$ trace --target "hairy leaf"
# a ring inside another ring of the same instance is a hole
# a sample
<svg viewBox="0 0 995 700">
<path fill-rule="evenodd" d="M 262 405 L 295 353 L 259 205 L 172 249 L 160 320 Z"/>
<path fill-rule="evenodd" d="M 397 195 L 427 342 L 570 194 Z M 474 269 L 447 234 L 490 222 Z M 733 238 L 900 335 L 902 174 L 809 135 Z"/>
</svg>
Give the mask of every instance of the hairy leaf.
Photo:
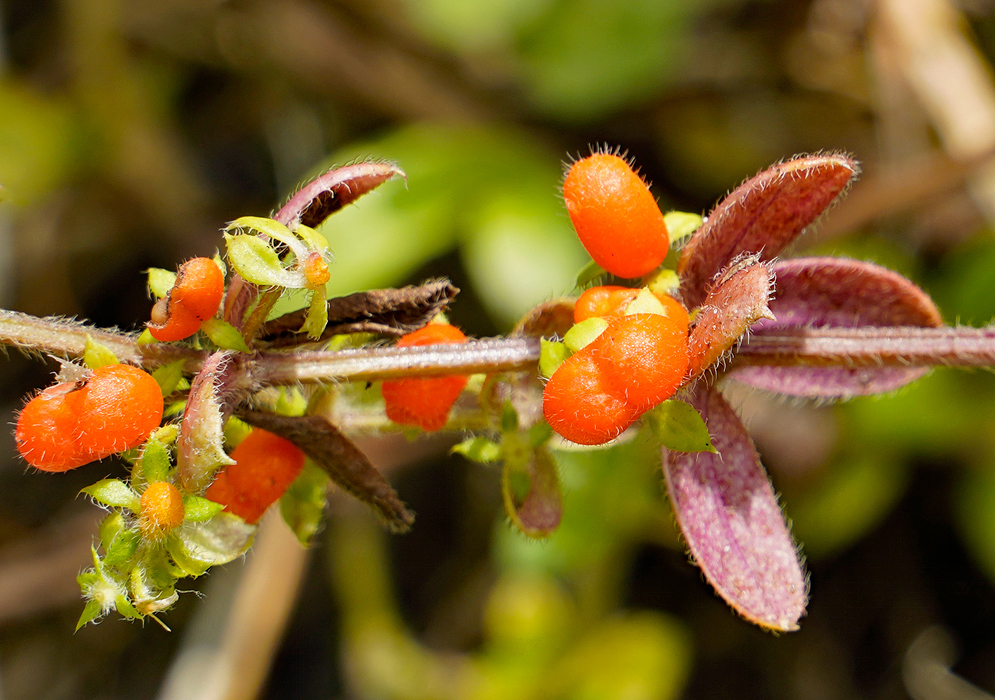
<svg viewBox="0 0 995 700">
<path fill-rule="evenodd" d="M 544 538 L 553 533 L 561 521 L 563 510 L 561 487 L 556 464 L 548 450 L 544 447 L 522 450 L 522 459 L 505 459 L 502 480 L 502 491 L 507 514 L 515 526 L 529 537 Z"/>
<path fill-rule="evenodd" d="M 446 309 L 460 291 L 447 280 L 439 280 L 416 286 L 408 286 L 397 289 L 384 289 L 362 292 L 327 300 L 328 325 L 318 340 L 324 340 L 338 334 L 359 333 L 373 333 L 392 336 L 400 336 L 421 328 Z M 301 342 L 314 342 L 303 338 L 298 332 L 305 321 L 308 313 L 307 308 L 283 315 L 263 325 L 260 337 L 274 346 L 283 346 Z"/>
<path fill-rule="evenodd" d="M 251 425 L 274 433 L 292 442 L 314 461 L 339 487 L 370 506 L 393 532 L 404 532 L 409 530 L 414 521 L 414 514 L 407 509 L 384 477 L 354 443 L 322 416 L 285 416 L 242 408 L 237 413 L 238 417 Z"/>
<path fill-rule="evenodd" d="M 758 336 L 772 335 L 789 328 L 845 327 L 850 328 L 894 326 L 941 327 L 942 321 L 938 309 L 926 293 L 901 275 L 874 264 L 852 260 L 826 257 L 793 259 L 774 263 L 776 290 L 770 308 L 777 320 L 763 319 L 752 330 Z M 835 398 L 882 393 L 896 389 L 922 376 L 929 370 L 923 367 L 780 367 L 753 366 L 736 369 L 730 376 L 751 386 L 787 395 L 820 398 Z"/>
<path fill-rule="evenodd" d="M 234 463 L 224 450 L 223 426 L 231 412 L 228 399 L 233 393 L 227 386 L 235 368 L 232 354 L 226 351 L 212 354 L 192 382 L 177 442 L 177 461 L 178 475 L 185 492 L 199 494 L 210 484 L 214 474 L 220 467 Z"/>
<path fill-rule="evenodd" d="M 698 306 L 708 293 L 714 279 L 730 261 L 741 255 L 759 254 L 761 261 L 770 261 L 817 219 L 844 190 L 858 171 L 857 162 L 844 154 L 828 154 L 797 158 L 764 171 L 746 181 L 718 204 L 701 227 L 693 234 L 683 251 L 678 267 L 682 282 L 683 299 L 689 309 Z"/>
<path fill-rule="evenodd" d="M 795 630 L 806 606 L 806 583 L 798 555 L 774 493 L 754 447 L 739 418 L 719 392 L 702 387 L 691 398 L 691 403 L 703 416 L 718 454 L 708 452 L 686 453 L 663 449 L 663 466 L 669 495 L 679 524 L 692 555 L 715 590 L 743 617 L 760 626 L 781 631 Z"/>
<path fill-rule="evenodd" d="M 396 176 L 406 177 L 404 173 L 397 165 L 387 162 L 363 162 L 334 168 L 306 184 L 289 198 L 286 204 L 278 211 L 274 218 L 289 226 L 297 222 L 314 229 L 332 214 Z"/>
<path fill-rule="evenodd" d="M 756 257 L 752 256 L 731 266 L 715 285 L 699 309 L 689 336 L 689 378 L 693 379 L 714 364 L 743 337 L 749 328 L 759 319 L 771 317 L 768 306 L 771 290 L 771 274 L 767 265 L 756 262 Z"/>
</svg>

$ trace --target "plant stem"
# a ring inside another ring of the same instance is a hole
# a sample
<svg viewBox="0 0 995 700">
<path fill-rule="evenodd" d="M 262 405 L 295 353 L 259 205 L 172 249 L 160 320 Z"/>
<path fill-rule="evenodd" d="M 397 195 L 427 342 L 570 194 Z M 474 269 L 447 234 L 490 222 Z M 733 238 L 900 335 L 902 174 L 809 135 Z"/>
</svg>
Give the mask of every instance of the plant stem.
<svg viewBox="0 0 995 700">
<path fill-rule="evenodd" d="M 981 328 L 862 327 L 858 328 L 804 328 L 752 335 L 737 351 L 731 365 L 810 366 L 995 366 L 995 327 Z M 366 381 L 451 374 L 489 373 L 530 370 L 537 364 L 541 345 L 535 337 L 512 337 L 477 340 L 458 345 L 359 348 L 336 351 L 258 352 L 249 363 L 256 382 L 273 385 L 352 381 Z M 138 344 L 136 334 L 95 328 L 73 321 L 55 318 L 40 318 L 14 311 L 0 310 L 0 345 L 12 346 L 30 352 L 49 353 L 65 357 L 81 357 L 88 336 L 108 347 L 120 360 L 149 367 L 186 359 L 186 372 L 197 372 L 207 353 L 190 347 L 162 343 Z"/>
<path fill-rule="evenodd" d="M 995 366 L 995 327 L 979 328 L 864 327 L 858 328 L 801 328 L 754 335 L 744 342 L 736 354 L 732 365 L 821 366 L 841 365 L 846 367 L 887 366 Z"/>
<path fill-rule="evenodd" d="M 540 340 L 532 337 L 513 337 L 478 340 L 462 344 L 422 346 L 364 348 L 335 351 L 309 351 L 293 353 L 261 353 L 256 356 L 255 379 L 263 384 L 290 384 L 302 382 L 369 381 L 389 379 L 457 374 L 490 373 L 531 369 L 539 360 Z"/>
<path fill-rule="evenodd" d="M 0 309 L 0 345 L 12 346 L 27 352 L 48 353 L 64 357 L 82 357 L 88 336 L 111 350 L 119 360 L 140 365 L 153 366 L 187 359 L 186 372 L 196 372 L 207 353 L 188 347 L 160 343 L 138 344 L 136 335 L 119 331 L 94 328 L 75 321 L 50 317 L 41 318 L 18 312 Z"/>
</svg>

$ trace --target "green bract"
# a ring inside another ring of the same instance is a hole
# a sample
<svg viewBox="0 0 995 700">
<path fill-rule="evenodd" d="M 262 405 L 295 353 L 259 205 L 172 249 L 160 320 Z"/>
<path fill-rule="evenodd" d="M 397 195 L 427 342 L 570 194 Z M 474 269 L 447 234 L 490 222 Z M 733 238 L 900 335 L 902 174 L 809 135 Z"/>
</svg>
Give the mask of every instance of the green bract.
<svg viewBox="0 0 995 700">
<path fill-rule="evenodd" d="M 644 416 L 658 441 L 668 449 L 683 452 L 716 452 L 706 426 L 699 413 L 691 405 L 679 400 L 672 399 L 665 401 L 656 408 L 648 412 Z"/>
</svg>

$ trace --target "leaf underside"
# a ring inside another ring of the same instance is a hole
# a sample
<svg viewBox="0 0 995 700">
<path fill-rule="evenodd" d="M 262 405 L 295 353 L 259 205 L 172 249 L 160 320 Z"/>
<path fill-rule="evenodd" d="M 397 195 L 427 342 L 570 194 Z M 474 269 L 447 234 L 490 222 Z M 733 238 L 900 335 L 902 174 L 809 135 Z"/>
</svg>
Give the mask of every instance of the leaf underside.
<svg viewBox="0 0 995 700">
<path fill-rule="evenodd" d="M 798 554 L 773 490 L 751 440 L 739 418 L 720 393 L 708 387 L 700 387 L 689 399 L 707 423 L 717 454 L 708 452 L 688 453 L 663 450 L 663 466 L 668 491 L 678 523 L 693 557 L 716 592 L 745 619 L 766 628 L 779 631 L 795 631 L 807 604 L 806 582 Z"/>
<path fill-rule="evenodd" d="M 756 256 L 751 256 L 732 266 L 713 287 L 700 308 L 689 336 L 689 379 L 694 379 L 715 363 L 742 338 L 747 331 L 757 320 L 770 315 L 768 306 L 772 285 L 772 276 L 767 264 L 754 262 Z"/>
<path fill-rule="evenodd" d="M 939 327 L 943 325 L 939 311 L 928 295 L 901 275 L 872 263 L 829 257 L 781 260 L 773 265 L 776 290 L 770 308 L 777 320 L 763 319 L 752 328 L 755 337 L 770 336 L 789 328 L 824 327 L 844 327 L 848 328 L 896 326 Z M 892 391 L 921 377 L 929 369 L 921 367 L 803 367 L 751 366 L 737 369 L 728 376 L 753 387 L 786 395 L 826 399 L 834 399 Z"/>
</svg>

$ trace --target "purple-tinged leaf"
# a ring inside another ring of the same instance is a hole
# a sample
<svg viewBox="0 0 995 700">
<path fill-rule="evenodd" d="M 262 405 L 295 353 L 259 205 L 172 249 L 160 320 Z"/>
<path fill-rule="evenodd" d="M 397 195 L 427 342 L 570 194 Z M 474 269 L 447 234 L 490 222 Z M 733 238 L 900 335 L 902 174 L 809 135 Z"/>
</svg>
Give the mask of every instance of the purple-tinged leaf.
<svg viewBox="0 0 995 700">
<path fill-rule="evenodd" d="M 330 477 L 333 482 L 345 491 L 368 505 L 392 532 L 402 533 L 408 531 L 414 521 L 414 514 L 407 509 L 389 483 L 356 445 L 323 416 L 286 416 L 242 408 L 237 411 L 238 417 L 253 426 L 273 433 L 293 443 Z"/>
<path fill-rule="evenodd" d="M 741 339 L 750 327 L 759 319 L 770 318 L 769 302 L 772 286 L 772 276 L 768 265 L 756 262 L 756 256 L 751 256 L 731 266 L 716 283 L 699 309 L 689 336 L 689 379 L 694 379 L 714 364 Z"/>
<path fill-rule="evenodd" d="M 502 480 L 502 489 L 507 514 L 512 521 L 525 535 L 535 538 L 547 537 L 555 531 L 561 521 L 563 510 L 561 487 L 555 462 L 546 447 L 540 447 L 531 452 L 530 458 L 521 465 L 511 458 L 505 462 Z"/>
<path fill-rule="evenodd" d="M 695 308 L 707 295 L 714 279 L 732 260 L 742 255 L 760 254 L 760 261 L 770 261 L 817 219 L 846 188 L 858 171 L 857 162 L 844 154 L 825 154 L 798 158 L 775 166 L 749 179 L 720 202 L 685 246 L 678 266 L 683 298 L 688 308 Z"/>
<path fill-rule="evenodd" d="M 276 220 L 292 228 L 292 224 L 302 224 L 316 229 L 330 215 L 396 176 L 405 177 L 404 171 L 391 162 L 361 162 L 346 166 L 334 168 L 301 187 L 274 216 Z"/>
<path fill-rule="evenodd" d="M 826 257 L 822 258 L 803 258 L 777 262 L 774 266 L 776 292 L 770 306 L 776 320 L 762 320 L 752 330 L 756 336 L 774 335 L 787 329 L 838 327 L 853 328 L 880 327 L 941 327 L 942 323 L 940 313 L 928 295 L 903 276 L 874 264 L 852 260 Z M 787 395 L 817 398 L 841 398 L 892 391 L 922 376 L 929 369 L 922 367 L 773 367 L 754 366 L 735 369 L 730 375 L 740 382 L 769 391 Z M 841 346 L 838 358 L 846 355 Z"/>
<path fill-rule="evenodd" d="M 668 491 L 678 523 L 693 557 L 716 592 L 744 618 L 763 627 L 780 631 L 796 631 L 807 602 L 805 578 L 798 554 L 770 483 L 751 440 L 737 415 L 718 391 L 702 386 L 689 399 L 701 414 L 710 431 L 717 454 L 708 452 L 688 453 L 663 450 L 663 465 Z"/>
</svg>

